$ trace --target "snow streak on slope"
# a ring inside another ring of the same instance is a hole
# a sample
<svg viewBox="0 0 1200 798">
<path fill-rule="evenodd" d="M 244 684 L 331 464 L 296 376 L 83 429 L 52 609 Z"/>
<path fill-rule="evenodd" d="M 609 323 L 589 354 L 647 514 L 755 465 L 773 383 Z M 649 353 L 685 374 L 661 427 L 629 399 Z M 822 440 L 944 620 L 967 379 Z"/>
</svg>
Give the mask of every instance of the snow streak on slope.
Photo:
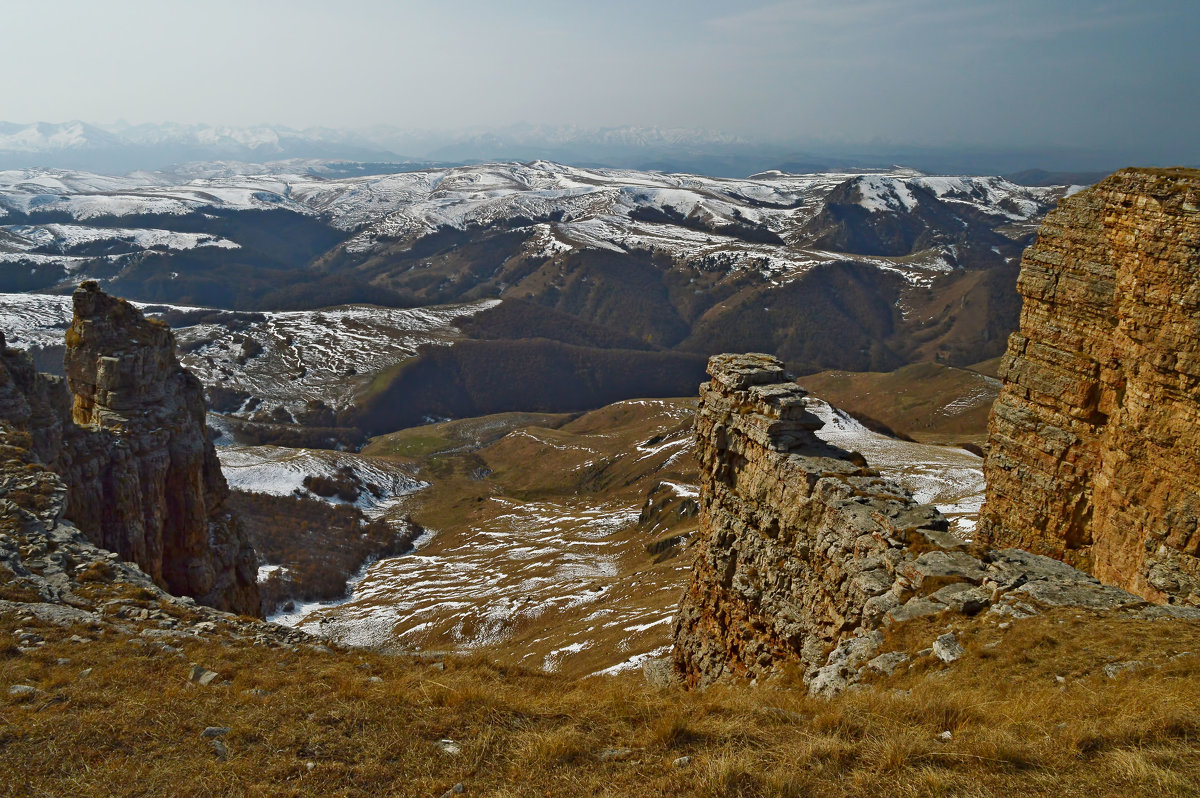
<svg viewBox="0 0 1200 798">
<path fill-rule="evenodd" d="M 7 346 L 25 349 L 59 346 L 64 343 L 65 332 L 70 325 L 73 314 L 70 297 L 33 294 L 0 294 L 0 330 L 5 333 Z"/>
<path fill-rule="evenodd" d="M 334 496 L 324 499 L 333 504 L 353 504 L 371 518 L 383 515 L 396 506 L 400 498 L 428 486 L 389 462 L 346 452 L 272 446 L 222 446 L 217 449 L 223 472 L 231 489 L 281 496 L 297 494 L 319 499 L 324 498 L 308 492 L 303 483 L 305 477 L 345 478 L 348 473 L 353 475 L 361 485 L 359 498 L 350 503 Z"/>
<path fill-rule="evenodd" d="M 483 646 L 510 654 L 524 663 L 549 670 L 571 668 L 586 660 L 595 671 L 629 668 L 669 645 L 671 623 L 690 569 L 686 558 L 671 560 L 659 571 L 645 569 L 630 553 L 644 554 L 645 538 L 637 538 L 637 500 L 618 503 L 601 494 L 580 493 L 571 499 L 518 499 L 495 495 L 470 509 L 473 520 L 467 533 L 438 534 L 419 552 L 381 561 L 371 568 L 349 601 L 292 619 L 303 627 L 353 644 L 389 644 L 465 649 Z M 956 534 L 970 538 L 983 494 L 981 459 L 963 450 L 900 441 L 873 433 L 821 400 L 808 399 L 808 408 L 825 422 L 817 436 L 836 446 L 861 452 L 872 466 L 913 493 L 918 501 L 935 504 L 947 515 Z M 675 425 L 673 434 L 645 439 L 624 450 L 631 463 L 647 462 L 665 470 L 693 445 L 692 432 L 673 416 L 662 423 Z M 696 497 L 694 463 L 672 480 L 659 471 L 654 484 L 686 499 Z M 604 447 L 604 433 L 573 440 L 569 462 L 588 465 Z M 525 436 L 562 457 L 562 437 L 532 429 L 514 431 L 510 436 Z M 646 402 L 646 413 L 663 413 L 669 402 Z M 571 468 L 556 459 L 554 468 Z M 612 406 L 630 408 L 635 401 Z"/>
<path fill-rule="evenodd" d="M 288 622 L 351 644 L 467 649 L 485 646 L 534 668 L 579 670 L 581 660 L 590 663 L 583 672 L 614 665 L 665 645 L 688 565 L 682 557 L 649 567 L 647 531 L 637 525 L 645 494 L 639 488 L 524 498 L 504 494 L 497 485 L 483 500 L 464 508 L 472 521 L 435 533 L 419 551 L 373 564 L 349 601 L 288 617 Z M 607 472 L 625 465 L 621 482 L 632 474 L 637 485 L 667 482 L 684 494 L 695 490 L 686 473 L 695 466 L 678 466 L 679 454 L 690 446 L 692 403 L 678 400 L 633 400 L 596 411 L 611 423 L 597 423 L 590 433 L 563 433 L 538 427 L 519 428 L 496 445 L 521 453 L 513 463 L 530 457 L 565 475 L 595 468 L 602 459 Z M 615 446 L 613 435 L 622 441 L 636 428 L 636 442 L 664 435 L 653 447 Z M 484 449 L 490 459 L 496 450 Z"/>
<path fill-rule="evenodd" d="M 868 464 L 912 493 L 917 502 L 936 505 L 951 522 L 951 530 L 968 539 L 972 536 L 984 496 L 983 459 L 958 447 L 939 446 L 898 440 L 871 431 L 843 412 L 821 400 L 809 397 L 806 401 L 806 407 L 823 421 L 824 425 L 816 434 L 823 440 L 842 449 L 859 452 L 867 459 Z"/>
</svg>

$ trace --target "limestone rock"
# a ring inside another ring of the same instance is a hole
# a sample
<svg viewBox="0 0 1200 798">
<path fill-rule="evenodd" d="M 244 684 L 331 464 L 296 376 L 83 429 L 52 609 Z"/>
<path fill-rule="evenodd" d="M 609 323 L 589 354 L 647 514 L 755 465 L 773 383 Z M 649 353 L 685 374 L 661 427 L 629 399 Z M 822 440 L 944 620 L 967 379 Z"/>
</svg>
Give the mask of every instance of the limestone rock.
<svg viewBox="0 0 1200 798">
<path fill-rule="evenodd" d="M 981 562 L 958 551 L 911 553 L 905 543 L 921 529 L 945 531 L 948 522 L 933 508 L 917 504 L 906 492 L 863 465 L 853 454 L 830 446 L 814 436 L 820 422 L 805 408 L 805 391 L 787 380 L 781 363 L 766 355 L 719 355 L 709 361 L 712 382 L 703 385 L 695 424 L 700 475 L 700 534 L 692 575 L 675 624 L 674 666 L 688 685 L 704 685 L 728 676 L 752 678 L 777 674 L 786 663 L 796 663 L 810 681 L 810 691 L 832 695 L 875 653 L 849 656 L 857 641 L 922 588 L 931 592 L 950 581 L 982 581 L 986 568 Z M 845 650 L 845 658 L 830 652 Z"/>
<path fill-rule="evenodd" d="M 1058 558 L 1150 600 L 1200 605 L 1200 318 L 1200 170 L 1126 169 L 1065 200 L 1043 222 L 1037 241 L 1023 256 L 1018 288 L 1024 299 L 1020 330 L 1011 337 L 1001 370 L 1003 386 L 989 423 L 989 452 L 984 469 L 988 489 L 979 529 L 981 539 L 993 545 L 1016 547 Z"/>
<path fill-rule="evenodd" d="M 0 446 L 30 468 L 0 470 L 0 494 L 18 495 L 21 509 L 52 530 L 64 520 L 72 522 L 93 542 L 138 565 L 158 586 L 218 608 L 256 616 L 260 611 L 256 579 L 256 557 L 239 522 L 225 505 L 229 492 L 206 429 L 203 390 L 198 380 L 178 364 L 172 332 L 162 323 L 145 319 L 134 306 L 101 292 L 95 283 L 86 283 L 73 294 L 74 318 L 67 335 L 65 362 L 67 381 L 37 373 L 27 354 L 0 347 Z"/>
<path fill-rule="evenodd" d="M 946 663 L 951 663 L 962 657 L 966 652 L 962 645 L 958 641 L 953 632 L 949 632 L 938 637 L 932 645 L 932 652 L 935 657 Z"/>
<path fill-rule="evenodd" d="M 674 626 L 673 666 L 687 686 L 703 686 L 726 678 L 770 679 L 792 666 L 802 673 L 812 695 L 831 696 L 858 682 L 867 670 L 885 671 L 904 661 L 902 651 L 876 656 L 883 637 L 879 627 L 944 613 L 970 617 L 985 612 L 1021 619 L 1058 606 L 1181 617 L 1198 610 L 1182 607 L 1148 607 L 1142 598 L 1096 579 L 1059 560 L 1017 549 L 970 547 L 947 532 L 947 521 L 934 507 L 918 504 L 900 486 L 882 478 L 852 455 L 817 439 L 803 390 L 787 381 L 782 365 L 766 355 L 720 355 L 709 360 L 712 381 L 701 386 L 695 425 L 697 458 L 700 466 L 699 527 L 693 571 Z M 949 634 L 930 650 L 948 663 L 962 656 L 962 646 Z"/>
</svg>

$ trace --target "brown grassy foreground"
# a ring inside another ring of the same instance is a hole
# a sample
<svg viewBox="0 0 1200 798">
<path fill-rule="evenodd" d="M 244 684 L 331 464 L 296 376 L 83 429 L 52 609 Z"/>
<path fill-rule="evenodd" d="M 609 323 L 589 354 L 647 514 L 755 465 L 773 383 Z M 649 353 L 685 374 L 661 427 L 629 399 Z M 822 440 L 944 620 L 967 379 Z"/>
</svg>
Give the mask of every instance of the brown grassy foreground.
<svg viewBox="0 0 1200 798">
<path fill-rule="evenodd" d="M 480 659 L 446 660 L 444 666 L 363 652 L 292 651 L 210 640 L 180 643 L 182 654 L 168 653 L 143 638 L 80 628 L 64 630 L 0 616 L 0 794 L 20 796 L 437 796 L 461 781 L 470 795 L 803 796 L 988 796 L 992 795 L 1183 796 L 1200 794 L 1200 699 L 1195 688 L 1200 652 L 1200 626 L 1186 622 L 1099 618 L 1070 611 L 1018 622 L 1005 634 L 990 623 L 965 640 L 969 654 L 952 668 L 927 658 L 890 680 L 830 701 L 812 700 L 793 687 L 726 687 L 694 692 L 648 686 L 638 674 L 581 680 L 499 667 Z M 211 687 L 188 684 L 188 662 L 198 662 L 222 674 Z M 15 628 L 38 631 L 48 642 L 34 652 L 19 652 Z M 1148 664 L 1111 680 L 1102 673 L 1103 664 L 1134 659 Z M 223 759 L 201 732 L 208 726 L 228 726 Z M 40 688 L 35 696 L 9 696 L 14 683 Z M 913 647 L 928 641 L 924 631 L 914 630 Z M 66 642 L 71 633 L 93 638 L 89 643 Z"/>
</svg>

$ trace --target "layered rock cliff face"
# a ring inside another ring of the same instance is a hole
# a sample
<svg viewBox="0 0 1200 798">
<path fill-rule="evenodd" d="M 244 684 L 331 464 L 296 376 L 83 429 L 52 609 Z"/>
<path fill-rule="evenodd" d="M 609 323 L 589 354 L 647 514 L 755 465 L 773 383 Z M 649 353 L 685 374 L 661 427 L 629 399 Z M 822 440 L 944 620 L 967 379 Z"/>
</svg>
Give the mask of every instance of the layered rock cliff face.
<svg viewBox="0 0 1200 798">
<path fill-rule="evenodd" d="M 990 421 L 990 450 L 985 466 L 987 492 L 980 525 L 981 538 L 995 545 L 1017 546 L 1056 557 L 1152 600 L 1200 605 L 1200 258 L 1200 170 L 1125 170 L 1066 200 L 1043 223 L 1036 243 L 1024 254 L 1018 288 L 1024 299 L 1020 331 L 1011 337 L 1001 372 L 1004 384 Z"/>
<path fill-rule="evenodd" d="M 726 677 L 773 677 L 791 667 L 803 674 L 811 692 L 828 695 L 857 678 L 862 669 L 890 655 L 880 654 L 883 627 L 941 613 L 998 618 L 1024 617 L 1055 606 L 1146 612 L 1173 612 L 1149 607 L 1138 596 L 1101 582 L 1061 562 L 1020 550 L 972 547 L 948 532 L 948 522 L 936 508 L 915 502 L 906 491 L 869 468 L 858 455 L 828 446 L 813 434 L 821 424 L 806 408 L 805 391 L 787 379 L 781 363 L 767 355 L 718 355 L 709 361 L 712 381 L 701 386 L 695 425 L 700 476 L 700 529 L 692 575 L 674 627 L 673 666 L 689 685 L 702 686 Z"/>
<path fill-rule="evenodd" d="M 65 362 L 68 388 L 60 379 L 37 373 L 26 354 L 0 346 L 0 422 L 13 441 L 26 441 L 29 460 L 56 474 L 67 491 L 60 514 L 79 527 L 92 542 L 135 563 L 163 588 L 217 608 L 253 615 L 260 611 L 256 574 L 257 559 L 239 522 L 225 506 L 228 490 L 206 430 L 203 394 L 200 382 L 177 363 L 171 331 L 163 324 L 147 320 L 130 304 L 106 295 L 90 282 L 74 293 L 74 320 L 68 332 Z"/>
</svg>

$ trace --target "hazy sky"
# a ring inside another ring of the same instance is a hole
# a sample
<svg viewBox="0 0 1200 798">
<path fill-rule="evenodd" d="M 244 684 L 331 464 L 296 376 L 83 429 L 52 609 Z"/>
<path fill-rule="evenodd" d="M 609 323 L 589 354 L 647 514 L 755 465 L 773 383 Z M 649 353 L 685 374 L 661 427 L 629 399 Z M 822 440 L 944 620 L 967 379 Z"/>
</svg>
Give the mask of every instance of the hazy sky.
<svg viewBox="0 0 1200 798">
<path fill-rule="evenodd" d="M 683 0 L 386 2 L 382 0 L 252 0 L 56 2 L 0 0 L 6 32 L 0 63 L 7 77 L 0 113 L 4 121 L 161 121 L 349 127 L 383 124 L 417 128 L 500 127 L 515 123 L 697 127 L 792 141 L 842 141 L 1013 147 L 1061 144 L 1138 151 L 1182 160 L 1200 158 L 1200 2 L 1064 0 L 786 0 L 782 2 Z"/>
</svg>

